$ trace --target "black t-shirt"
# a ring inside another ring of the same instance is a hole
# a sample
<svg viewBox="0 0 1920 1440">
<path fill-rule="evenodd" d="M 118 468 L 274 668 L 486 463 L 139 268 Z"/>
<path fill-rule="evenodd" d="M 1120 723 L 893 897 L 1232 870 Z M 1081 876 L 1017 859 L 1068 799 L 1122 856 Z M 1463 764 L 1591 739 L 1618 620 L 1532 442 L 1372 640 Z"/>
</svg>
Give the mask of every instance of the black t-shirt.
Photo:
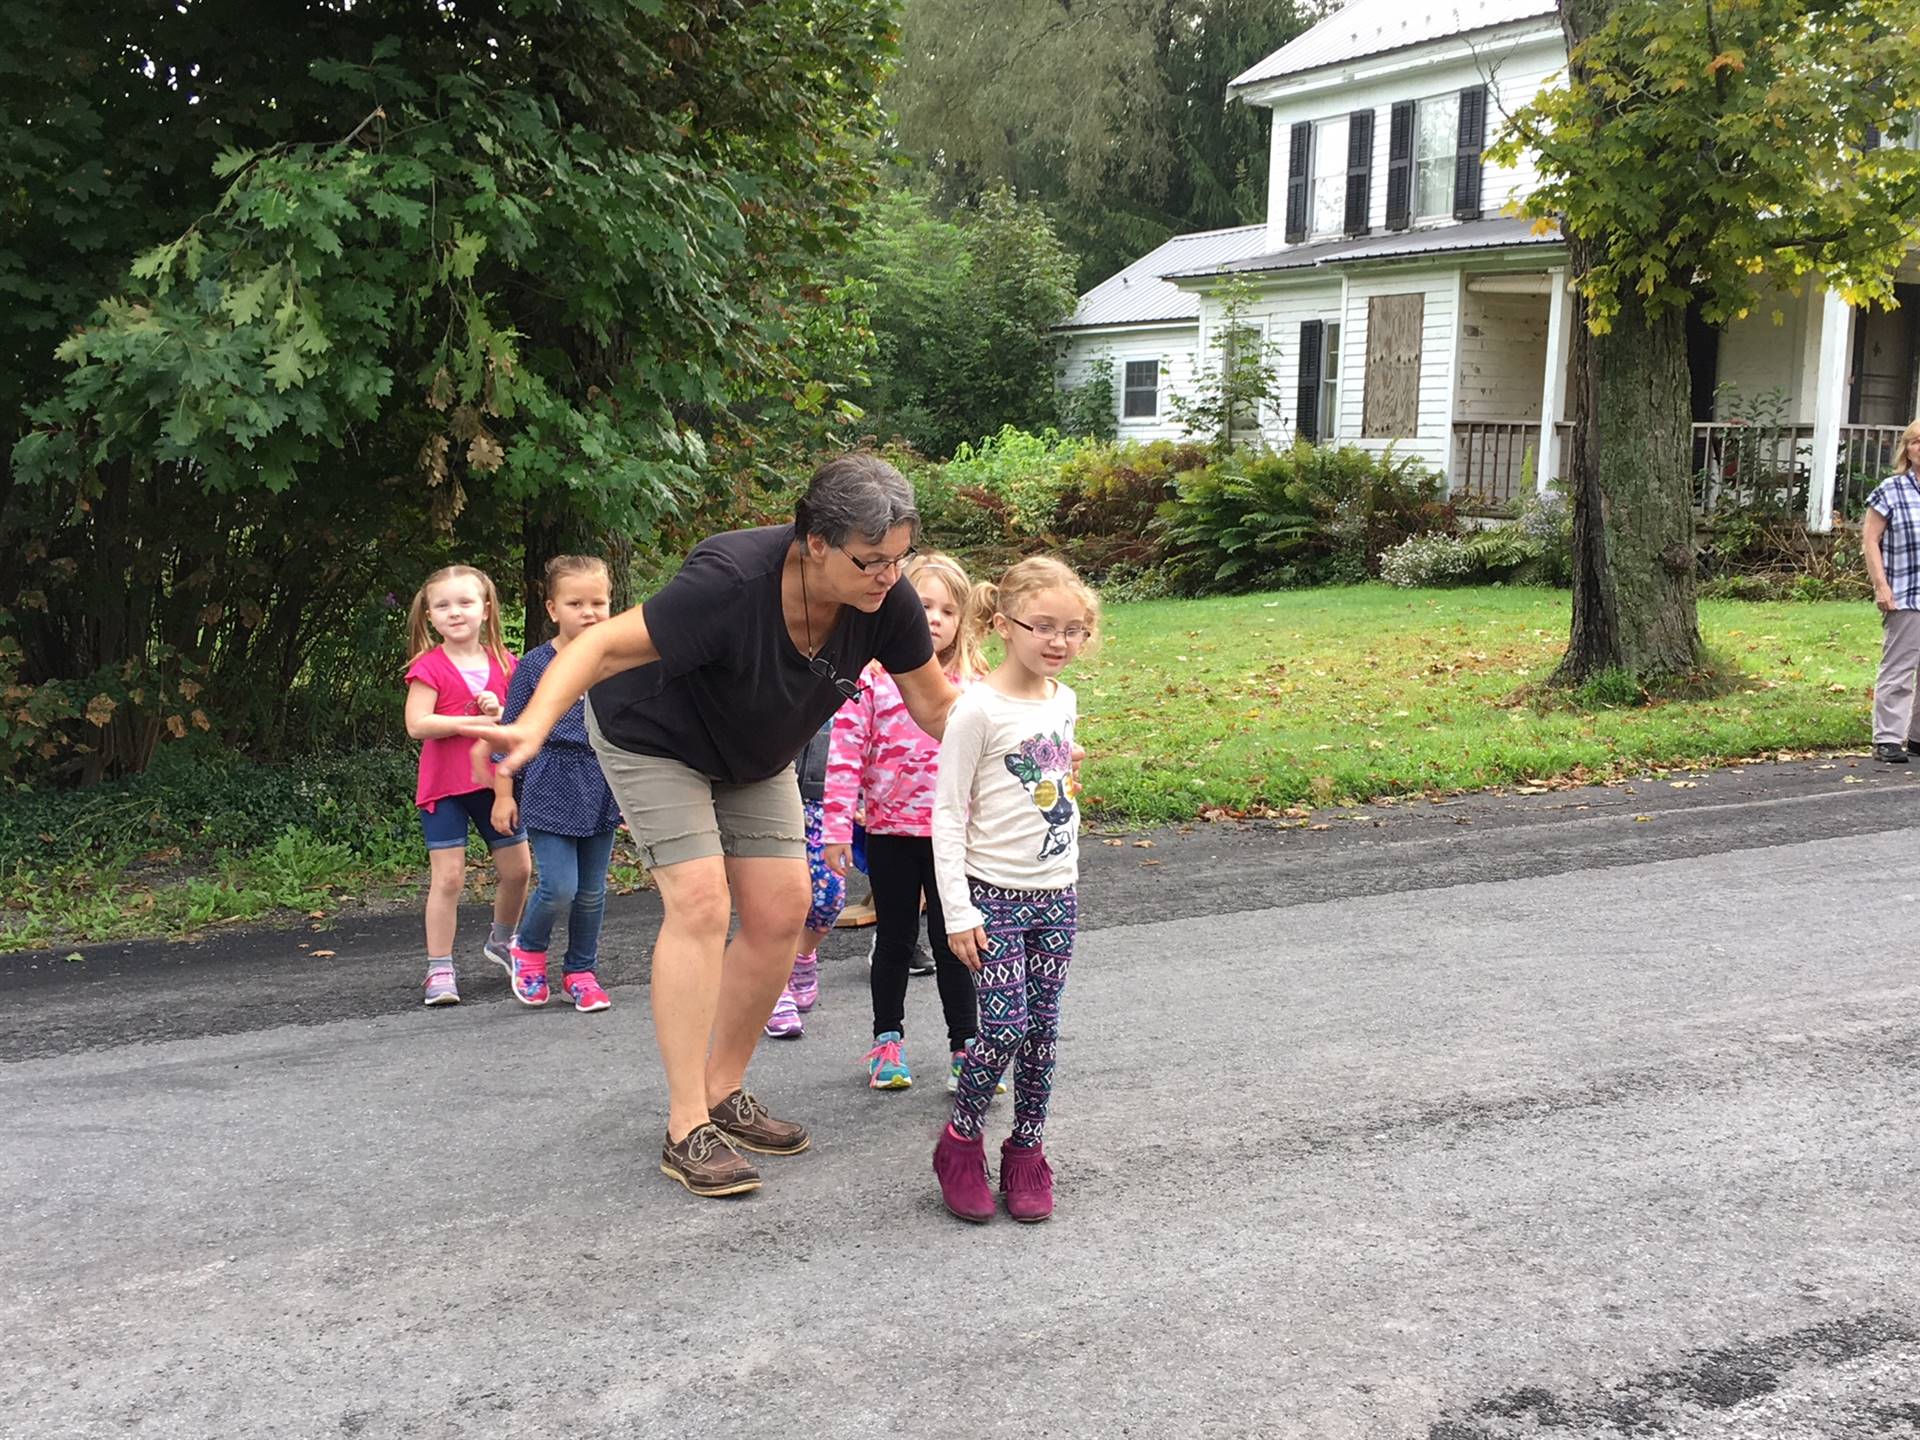
<svg viewBox="0 0 1920 1440">
<path fill-rule="evenodd" d="M 607 740 L 625 750 L 674 759 L 717 780 L 743 784 L 765 779 L 788 767 L 844 699 L 829 679 L 814 674 L 787 631 L 781 603 L 781 573 L 795 531 L 790 525 L 725 532 L 697 544 L 676 576 L 642 605 L 649 634 L 662 659 L 613 676 L 589 690 L 595 720 Z M 902 576 L 872 615 L 847 605 L 818 651 L 844 679 L 858 681 L 865 665 L 875 658 L 896 677 L 922 667 L 934 653 L 923 607 L 913 586 Z"/>
</svg>

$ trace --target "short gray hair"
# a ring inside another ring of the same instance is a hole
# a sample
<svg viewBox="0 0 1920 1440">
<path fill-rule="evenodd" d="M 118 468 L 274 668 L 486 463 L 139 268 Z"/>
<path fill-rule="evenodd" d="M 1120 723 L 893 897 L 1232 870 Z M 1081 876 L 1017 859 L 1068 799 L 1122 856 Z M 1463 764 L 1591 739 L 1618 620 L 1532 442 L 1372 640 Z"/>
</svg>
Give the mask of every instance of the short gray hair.
<svg viewBox="0 0 1920 1440">
<path fill-rule="evenodd" d="M 918 529 L 919 515 L 912 486 L 893 465 L 873 453 L 861 452 L 838 456 L 818 466 L 805 493 L 796 506 L 796 528 L 799 536 L 818 535 L 831 546 L 840 546 L 855 537 L 874 543 L 903 523 Z"/>
</svg>

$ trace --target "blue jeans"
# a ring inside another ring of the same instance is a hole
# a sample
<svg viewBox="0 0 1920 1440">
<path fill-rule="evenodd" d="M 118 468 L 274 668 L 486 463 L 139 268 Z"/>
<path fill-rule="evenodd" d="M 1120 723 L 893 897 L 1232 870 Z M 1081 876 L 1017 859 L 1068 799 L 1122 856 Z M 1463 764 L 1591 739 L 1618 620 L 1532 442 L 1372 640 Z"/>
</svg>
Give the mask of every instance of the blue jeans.
<svg viewBox="0 0 1920 1440">
<path fill-rule="evenodd" d="M 616 830 L 587 837 L 566 836 L 531 828 L 528 832 L 537 871 L 537 885 L 526 903 L 518 928 L 518 943 L 524 951 L 546 953 L 555 924 L 564 910 L 568 917 L 564 972 L 568 974 L 594 970 L 605 905 L 607 876 Z"/>
</svg>

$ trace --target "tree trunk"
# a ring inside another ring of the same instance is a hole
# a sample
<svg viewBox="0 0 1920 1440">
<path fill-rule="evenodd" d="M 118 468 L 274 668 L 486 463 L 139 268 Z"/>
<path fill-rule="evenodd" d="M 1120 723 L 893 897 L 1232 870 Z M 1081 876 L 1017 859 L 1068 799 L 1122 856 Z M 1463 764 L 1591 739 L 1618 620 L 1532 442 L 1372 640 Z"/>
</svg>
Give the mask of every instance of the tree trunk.
<svg viewBox="0 0 1920 1440">
<path fill-rule="evenodd" d="M 1575 293 L 1570 351 L 1571 431 L 1565 472 L 1573 505 L 1573 607 L 1569 647 L 1553 679 L 1571 685 L 1608 670 L 1622 670 L 1641 681 L 1688 674 L 1702 662 L 1696 607 L 1696 559 L 1692 502 L 1690 381 L 1684 311 L 1648 316 L 1639 295 L 1627 294 L 1610 330 L 1601 336 L 1587 330 L 1585 301 Z M 1614 0 L 1561 0 L 1562 19 L 1570 50 L 1602 23 Z M 1572 236 L 1568 242 L 1570 268 L 1577 282 L 1599 258 L 1594 244 Z"/>
</svg>

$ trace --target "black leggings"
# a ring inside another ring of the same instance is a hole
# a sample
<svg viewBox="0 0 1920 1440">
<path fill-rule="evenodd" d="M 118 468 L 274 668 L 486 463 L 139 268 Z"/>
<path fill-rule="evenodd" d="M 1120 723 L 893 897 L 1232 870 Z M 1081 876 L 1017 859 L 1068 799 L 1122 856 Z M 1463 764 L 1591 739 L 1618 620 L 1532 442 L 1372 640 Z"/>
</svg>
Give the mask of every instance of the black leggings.
<svg viewBox="0 0 1920 1440">
<path fill-rule="evenodd" d="M 870 979 L 875 1035 L 895 1031 L 905 1034 L 904 1009 L 908 983 L 908 965 L 919 933 L 921 896 L 925 895 L 927 928 L 951 1050 L 963 1049 L 977 1031 L 974 977 L 950 950 L 935 880 L 931 838 L 868 833 L 866 857 L 876 916 L 876 936 Z"/>
</svg>

